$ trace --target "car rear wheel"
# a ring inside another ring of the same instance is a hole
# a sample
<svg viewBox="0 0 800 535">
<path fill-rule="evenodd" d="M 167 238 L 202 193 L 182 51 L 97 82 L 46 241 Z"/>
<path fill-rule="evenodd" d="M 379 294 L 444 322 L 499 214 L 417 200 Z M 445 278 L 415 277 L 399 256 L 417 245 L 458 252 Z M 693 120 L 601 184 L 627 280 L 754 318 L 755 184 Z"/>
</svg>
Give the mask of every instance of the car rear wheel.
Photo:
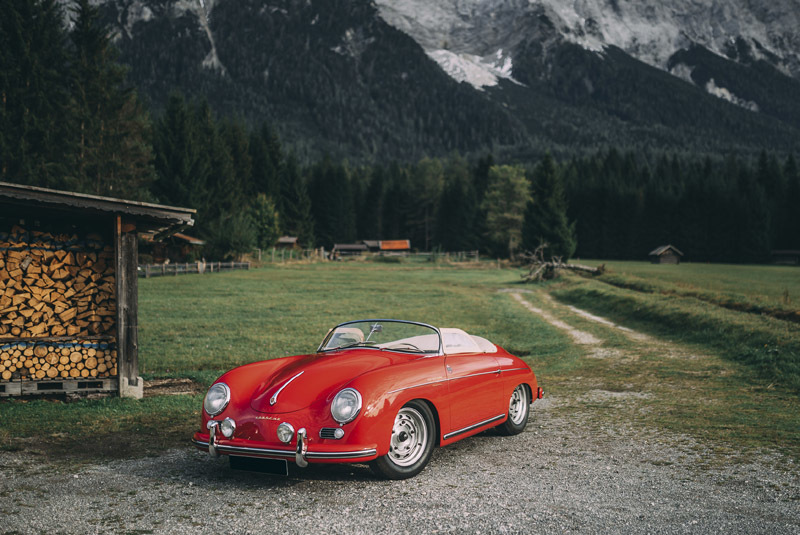
<svg viewBox="0 0 800 535">
<path fill-rule="evenodd" d="M 432 413 L 427 405 L 423 402 L 415 400 L 405 405 L 396 415 L 391 434 L 389 453 L 377 459 L 370 464 L 376 474 L 386 478 L 396 480 L 409 478 L 418 474 L 429 462 L 435 442 L 435 427 Z"/>
<path fill-rule="evenodd" d="M 502 434 L 509 436 L 521 433 L 526 428 L 529 413 L 530 403 L 527 388 L 522 383 L 513 390 L 509 402 L 509 408 L 507 420 L 496 428 Z"/>
</svg>

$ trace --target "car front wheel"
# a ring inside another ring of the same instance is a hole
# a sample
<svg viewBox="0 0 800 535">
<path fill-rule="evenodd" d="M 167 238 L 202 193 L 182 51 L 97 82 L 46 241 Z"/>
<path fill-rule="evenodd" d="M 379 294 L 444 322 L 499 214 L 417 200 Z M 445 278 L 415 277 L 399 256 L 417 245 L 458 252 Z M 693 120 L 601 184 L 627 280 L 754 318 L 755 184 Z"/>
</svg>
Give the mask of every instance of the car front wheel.
<svg viewBox="0 0 800 535">
<path fill-rule="evenodd" d="M 388 454 L 377 459 L 371 463 L 372 469 L 379 475 L 389 479 L 397 480 L 410 478 L 418 474 L 429 462 L 435 442 L 435 427 L 432 413 L 427 405 L 423 402 L 414 400 L 405 405 L 396 415 L 391 434 L 390 447 Z"/>
<path fill-rule="evenodd" d="M 521 433 L 526 428 L 529 413 L 530 403 L 527 388 L 522 383 L 513 390 L 509 402 L 509 407 L 507 420 L 496 428 L 502 434 L 509 436 Z"/>
</svg>

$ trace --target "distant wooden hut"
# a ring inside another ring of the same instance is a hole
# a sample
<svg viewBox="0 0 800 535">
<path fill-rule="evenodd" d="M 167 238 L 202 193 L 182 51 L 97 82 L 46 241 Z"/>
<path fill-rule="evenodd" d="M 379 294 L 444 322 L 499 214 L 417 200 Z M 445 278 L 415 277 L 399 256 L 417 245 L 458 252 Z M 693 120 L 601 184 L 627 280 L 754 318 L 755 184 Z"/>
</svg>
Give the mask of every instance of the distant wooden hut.
<svg viewBox="0 0 800 535">
<path fill-rule="evenodd" d="M 164 263 L 167 259 L 171 262 L 185 262 L 193 257 L 197 259 L 200 255 L 199 252 L 206 242 L 197 238 L 181 233 L 175 233 L 159 242 L 151 241 L 153 262 L 158 263 Z"/>
<path fill-rule="evenodd" d="M 278 249 L 290 249 L 299 247 L 298 238 L 293 236 L 280 236 L 275 246 Z"/>
<path fill-rule="evenodd" d="M 682 252 L 672 245 L 664 245 L 655 249 L 648 254 L 652 264 L 679 264 L 683 255 Z"/>
<path fill-rule="evenodd" d="M 366 244 L 360 243 L 358 244 L 334 244 L 333 248 L 331 253 L 334 258 L 344 256 L 360 256 L 362 253 L 367 252 L 368 248 Z"/>
<path fill-rule="evenodd" d="M 368 248 L 369 252 L 379 252 L 380 250 L 380 241 L 378 240 L 363 240 L 362 243 Z"/>
<path fill-rule="evenodd" d="M 382 240 L 379 242 L 381 254 L 406 254 L 411 251 L 410 240 L 406 239 L 401 239 L 397 240 Z"/>
</svg>

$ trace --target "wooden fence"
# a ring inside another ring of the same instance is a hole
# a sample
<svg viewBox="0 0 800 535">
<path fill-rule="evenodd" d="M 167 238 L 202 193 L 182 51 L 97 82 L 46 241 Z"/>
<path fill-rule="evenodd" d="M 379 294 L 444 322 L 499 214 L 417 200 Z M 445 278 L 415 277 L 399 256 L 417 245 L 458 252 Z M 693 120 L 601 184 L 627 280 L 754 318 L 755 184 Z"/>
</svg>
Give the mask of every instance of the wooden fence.
<svg viewBox="0 0 800 535">
<path fill-rule="evenodd" d="M 204 262 L 200 261 L 192 263 L 147 264 L 138 266 L 138 273 L 139 277 L 148 278 L 156 276 L 165 276 L 169 275 L 176 276 L 180 274 L 198 274 L 237 270 L 250 270 L 250 262 Z"/>
<path fill-rule="evenodd" d="M 393 251 L 362 252 L 337 255 L 337 259 L 357 257 L 364 257 L 371 258 L 385 256 L 395 256 L 433 261 L 458 262 L 478 262 L 480 258 L 478 249 L 470 251 L 444 252 L 431 251 L 433 252 Z M 315 249 L 279 249 L 274 248 L 267 250 L 256 250 L 254 255 L 259 262 L 272 263 L 282 263 L 297 260 L 310 260 L 314 261 L 331 260 L 330 253 L 323 248 Z"/>
</svg>

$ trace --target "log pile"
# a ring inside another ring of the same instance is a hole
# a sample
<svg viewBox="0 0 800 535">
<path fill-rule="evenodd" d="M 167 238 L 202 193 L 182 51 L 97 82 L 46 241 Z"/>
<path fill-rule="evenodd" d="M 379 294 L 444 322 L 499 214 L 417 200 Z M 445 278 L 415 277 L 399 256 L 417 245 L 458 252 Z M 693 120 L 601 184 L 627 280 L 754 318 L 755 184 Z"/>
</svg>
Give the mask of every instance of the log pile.
<svg viewBox="0 0 800 535">
<path fill-rule="evenodd" d="M 16 380 L 44 380 L 94 378 L 103 378 L 117 375 L 117 353 L 111 344 L 76 341 L 65 343 L 38 343 L 24 342 L 0 345 L 0 378 L 5 381 Z"/>
<path fill-rule="evenodd" d="M 76 235 L 53 234 L 36 231 L 28 232 L 16 225 L 9 235 L 0 235 L 0 338 L 73 337 L 89 337 L 114 334 L 116 309 L 114 297 L 115 283 L 112 246 L 104 246 L 99 236 L 91 235 L 80 241 Z"/>
<path fill-rule="evenodd" d="M 93 234 L 83 236 L 28 230 L 15 225 L 9 233 L 0 232 L 0 381 L 107 377 L 116 374 L 116 352 L 114 345 L 116 310 L 113 247 L 105 244 L 99 235 Z"/>
<path fill-rule="evenodd" d="M 550 280 L 558 277 L 561 270 L 566 270 L 593 275 L 599 275 L 605 272 L 605 266 L 604 264 L 596 268 L 579 264 L 570 263 L 566 263 L 562 261 L 561 257 L 553 256 L 548 262 L 544 258 L 544 254 L 547 244 L 540 244 L 533 253 L 529 252 L 524 253 L 520 256 L 528 265 L 528 273 L 521 275 L 525 282 L 540 282 L 544 280 Z"/>
</svg>

